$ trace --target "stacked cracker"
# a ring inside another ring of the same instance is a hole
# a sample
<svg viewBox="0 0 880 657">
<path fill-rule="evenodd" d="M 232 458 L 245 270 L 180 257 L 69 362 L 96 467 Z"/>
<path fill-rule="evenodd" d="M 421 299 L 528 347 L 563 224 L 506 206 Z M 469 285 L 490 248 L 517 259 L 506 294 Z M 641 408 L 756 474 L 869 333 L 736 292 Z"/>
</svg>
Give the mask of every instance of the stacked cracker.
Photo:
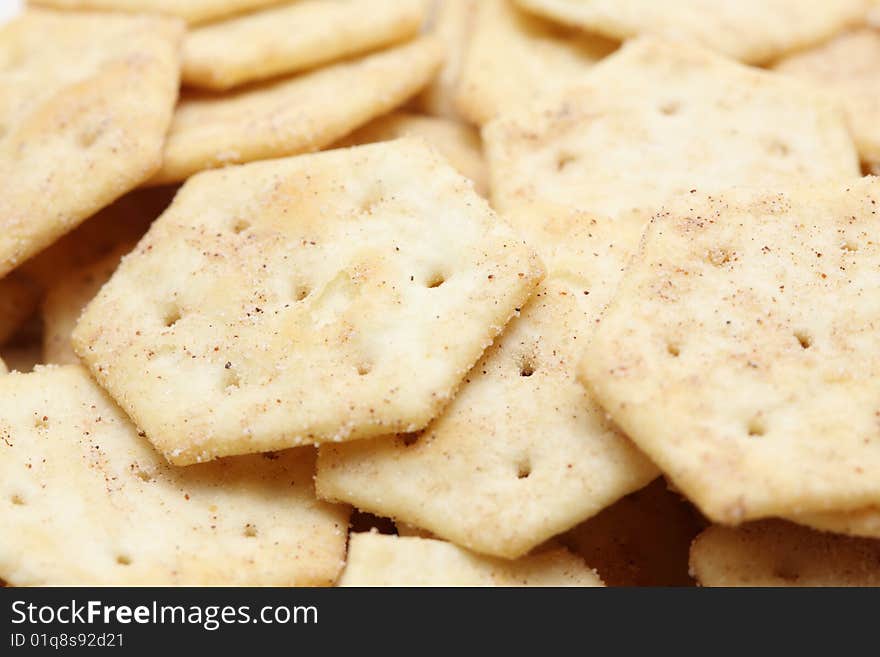
<svg viewBox="0 0 880 657">
<path fill-rule="evenodd" d="M 0 31 L 0 292 L 2 353 L 13 372 L 0 376 L 0 519 L 0 578 L 13 585 L 63 584 L 596 586 L 603 585 L 875 585 L 880 579 L 880 368 L 877 217 L 880 183 L 861 174 L 880 163 L 874 90 L 880 71 L 872 62 L 879 43 L 865 0 L 747 2 L 603 0 L 198 0 L 41 0 Z"/>
</svg>

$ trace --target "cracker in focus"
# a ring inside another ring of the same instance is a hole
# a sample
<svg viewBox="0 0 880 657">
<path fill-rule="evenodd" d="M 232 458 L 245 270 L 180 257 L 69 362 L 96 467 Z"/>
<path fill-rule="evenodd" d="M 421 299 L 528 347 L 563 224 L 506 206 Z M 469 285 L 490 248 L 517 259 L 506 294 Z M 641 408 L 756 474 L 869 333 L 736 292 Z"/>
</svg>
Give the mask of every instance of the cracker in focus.
<svg viewBox="0 0 880 657">
<path fill-rule="evenodd" d="M 422 429 L 448 403 L 464 376 L 541 280 L 544 270 L 534 253 L 493 213 L 468 182 L 418 141 L 398 141 L 224 169 L 193 177 L 85 311 L 74 334 L 74 348 L 102 384 L 173 464 L 182 465 L 225 456 Z"/>
</svg>

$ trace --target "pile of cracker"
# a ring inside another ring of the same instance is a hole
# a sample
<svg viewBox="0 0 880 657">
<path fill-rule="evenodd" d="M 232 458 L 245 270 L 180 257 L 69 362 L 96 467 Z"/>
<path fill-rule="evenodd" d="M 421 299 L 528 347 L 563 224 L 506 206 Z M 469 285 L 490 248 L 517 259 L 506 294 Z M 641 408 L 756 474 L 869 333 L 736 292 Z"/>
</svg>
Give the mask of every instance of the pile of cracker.
<svg viewBox="0 0 880 657">
<path fill-rule="evenodd" d="M 880 6 L 872 0 L 238 0 L 36 0 L 0 31 L 0 351 L 11 371 L 0 376 L 0 576 L 9 585 L 533 585 L 880 585 L 880 179 L 880 49 Z"/>
</svg>

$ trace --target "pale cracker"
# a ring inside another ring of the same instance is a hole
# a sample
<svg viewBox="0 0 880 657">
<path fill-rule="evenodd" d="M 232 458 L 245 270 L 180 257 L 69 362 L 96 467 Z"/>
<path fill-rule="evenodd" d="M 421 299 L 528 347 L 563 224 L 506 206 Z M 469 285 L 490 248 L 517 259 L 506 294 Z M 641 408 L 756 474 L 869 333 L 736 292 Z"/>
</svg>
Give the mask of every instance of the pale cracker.
<svg viewBox="0 0 880 657">
<path fill-rule="evenodd" d="M 548 221 L 544 227 L 526 233 L 528 242 L 538 248 L 548 268 L 548 278 L 471 372 L 450 407 L 418 436 L 390 436 L 375 440 L 320 447 L 316 490 L 322 498 L 348 502 L 359 508 L 407 522 L 476 552 L 516 559 L 553 536 L 594 515 L 624 495 L 649 483 L 659 471 L 606 420 L 605 414 L 576 380 L 577 366 L 586 340 L 601 308 L 609 298 L 641 232 L 626 232 L 612 222 L 577 215 Z"/>
<path fill-rule="evenodd" d="M 152 176 L 161 164 L 162 148 L 176 98 L 179 74 L 178 48 L 183 26 L 176 20 L 144 16 L 137 17 L 96 14 L 69 14 L 33 9 L 0 29 L 0 265 L 0 277 L 49 245 L 103 207 Z"/>
<path fill-rule="evenodd" d="M 875 293 L 880 256 L 877 218 L 880 211 L 880 180 L 864 177 L 848 187 L 818 183 L 781 194 L 743 190 L 719 194 L 695 193 L 668 205 L 653 222 L 614 299 L 601 320 L 582 366 L 582 376 L 614 419 L 685 494 L 712 520 L 727 524 L 776 515 L 853 510 L 880 503 L 880 431 L 876 390 L 880 381 L 880 298 Z"/>
<path fill-rule="evenodd" d="M 563 549 L 545 552 L 511 561 L 475 555 L 449 543 L 425 538 L 392 536 L 375 533 L 355 533 L 350 536 L 347 564 L 338 585 L 345 587 L 405 587 L 470 586 L 475 587 L 498 586 L 561 586 L 594 587 L 604 585 L 596 573 L 584 564 L 582 560 Z"/>
<path fill-rule="evenodd" d="M 778 72 L 802 78 L 836 94 L 847 113 L 850 126 L 862 160 L 870 167 L 880 163 L 880 31 L 866 28 L 843 34 L 827 43 L 810 50 L 795 54 L 776 64 L 774 68 Z"/>
<path fill-rule="evenodd" d="M 488 194 L 488 174 L 482 152 L 482 142 L 479 132 L 473 127 L 460 122 L 438 117 L 424 116 L 403 111 L 398 111 L 377 119 L 356 131 L 338 143 L 333 147 L 345 147 L 391 140 L 404 137 L 418 137 L 423 139 L 442 154 L 463 175 L 472 181 L 477 192 L 484 196 Z"/>
<path fill-rule="evenodd" d="M 500 118 L 485 128 L 484 137 L 494 206 L 503 213 L 535 200 L 644 225 L 667 198 L 693 189 L 716 190 L 736 185 L 773 185 L 804 180 L 850 179 L 860 176 L 859 161 L 842 113 L 831 100 L 798 81 L 740 65 L 706 50 L 645 38 L 627 44 L 593 68 L 582 85 L 534 107 Z"/>
<path fill-rule="evenodd" d="M 7 366 L 5 362 L 1 358 L 0 361 L 0 374 L 4 374 L 2 375 L 8 374 L 9 371 Z M 3 581 L 1 580 L 0 580 L 1 583 Z"/>
<path fill-rule="evenodd" d="M 471 122 L 481 125 L 503 113 L 565 88 L 578 80 L 597 62 L 615 50 L 618 44 L 603 38 L 565 30 L 522 11 L 506 0 L 481 0 L 478 4 L 457 90 L 456 105 L 461 114 Z"/>
<path fill-rule="evenodd" d="M 16 332 L 33 314 L 39 305 L 40 295 L 39 285 L 28 276 L 20 271 L 13 271 L 0 279 L 0 344 L 7 342 Z"/>
<path fill-rule="evenodd" d="M 688 565 L 689 549 L 692 541 L 705 527 L 705 522 L 697 511 L 669 488 L 663 478 L 658 478 L 654 483 L 625 497 L 596 516 L 559 537 L 559 542 L 581 557 L 597 571 L 607 586 L 692 586 L 694 581 L 689 577 Z"/>
<path fill-rule="evenodd" d="M 66 365 L 80 363 L 71 343 L 71 336 L 82 311 L 110 278 L 115 271 L 122 256 L 133 248 L 135 244 L 125 244 L 103 258 L 85 267 L 70 272 L 48 290 L 41 305 L 41 314 L 43 326 L 43 343 L 42 362 L 46 364 Z"/>
<path fill-rule="evenodd" d="M 22 265 L 22 272 L 39 283 L 45 291 L 55 286 L 72 272 L 88 266 L 119 248 L 122 244 L 135 242 L 143 236 L 152 221 L 162 213 L 170 203 L 177 189 L 170 187 L 133 190 L 83 223 L 36 256 Z"/>
<path fill-rule="evenodd" d="M 537 258 L 473 191 L 470 184 L 421 142 L 402 140 L 207 172 L 190 180 L 82 316 L 73 338 L 76 352 L 160 450 L 177 465 L 223 456 L 421 429 L 443 408 L 469 369 L 539 282 L 544 272 Z"/>
<path fill-rule="evenodd" d="M 424 19 L 426 0 L 303 0 L 192 30 L 184 40 L 182 77 L 185 84 L 208 89 L 225 90 L 245 83 L 298 72 L 389 45 L 414 36 L 419 30 Z"/>
<path fill-rule="evenodd" d="M 782 587 L 803 586 L 808 587 L 831 586 L 835 587 L 880 586 L 880 541 L 839 536 L 812 530 L 782 521 L 764 521 L 747 524 L 738 528 L 715 526 L 709 528 L 695 540 L 691 550 L 690 565 L 692 574 L 704 587 Z"/>
<path fill-rule="evenodd" d="M 810 46 L 831 37 L 841 30 L 861 22 L 867 10 L 865 0 L 709 0 L 552 0 L 514 0 L 523 8 L 571 26 L 623 40 L 643 34 L 652 34 L 697 43 L 748 63 L 764 63 L 791 51 Z"/>
<path fill-rule="evenodd" d="M 880 539 L 880 505 L 847 512 L 831 512 L 804 514 L 788 517 L 792 521 L 825 531 L 848 535 Z"/>
<path fill-rule="evenodd" d="M 392 110 L 420 90 L 436 72 L 442 60 L 440 43 L 430 38 L 420 38 L 410 43 L 359 59 L 327 67 L 289 79 L 226 95 L 184 98 L 177 108 L 167 140 L 162 168 L 153 180 L 153 184 L 162 184 L 184 180 L 196 172 L 206 169 L 314 151 L 329 145 L 367 122 Z"/>
<path fill-rule="evenodd" d="M 157 13 L 180 18 L 191 24 L 198 24 L 225 18 L 238 14 L 280 4 L 287 0 L 29 0 L 30 4 L 65 9 L 146 13 Z"/>
<path fill-rule="evenodd" d="M 0 487 L 0 525 L 15 528 L 0 540 L 0 576 L 13 585 L 329 585 L 336 579 L 344 558 L 349 509 L 317 501 L 313 491 L 314 450 L 305 448 L 267 456 L 241 457 L 184 469 L 170 467 L 79 366 L 68 366 L 0 377 Z"/>
<path fill-rule="evenodd" d="M 460 119 L 455 103 L 464 53 L 470 36 L 470 31 L 477 0 L 433 0 L 431 16 L 428 23 L 427 32 L 433 35 L 443 43 L 445 54 L 444 63 L 436 77 L 430 83 L 414 100 L 417 107 L 429 114 L 452 119 Z"/>
</svg>

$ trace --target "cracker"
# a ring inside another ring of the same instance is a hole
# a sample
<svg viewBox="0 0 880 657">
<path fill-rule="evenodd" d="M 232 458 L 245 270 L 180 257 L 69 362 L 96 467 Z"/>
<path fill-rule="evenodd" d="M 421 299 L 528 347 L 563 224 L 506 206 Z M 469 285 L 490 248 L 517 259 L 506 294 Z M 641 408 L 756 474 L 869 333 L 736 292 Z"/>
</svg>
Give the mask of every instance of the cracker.
<svg viewBox="0 0 880 657">
<path fill-rule="evenodd" d="M 791 51 L 810 46 L 831 37 L 846 27 L 858 24 L 864 17 L 866 9 L 864 0 L 742 0 L 735 2 L 713 0 L 593 0 L 514 0 L 523 8 L 568 25 L 622 40 L 645 34 L 659 35 L 698 43 L 748 63 L 764 63 Z"/>
<path fill-rule="evenodd" d="M 862 160 L 870 167 L 880 164 L 880 33 L 872 29 L 864 28 L 843 34 L 828 42 L 813 49 L 792 55 L 775 65 L 775 71 L 804 79 L 835 93 L 847 112 L 848 120 Z"/>
<path fill-rule="evenodd" d="M 880 253 L 877 225 L 880 180 L 864 177 L 847 187 L 816 184 L 781 194 L 743 190 L 711 195 L 696 193 L 670 204 L 653 222 L 614 299 L 601 320 L 582 365 L 581 375 L 613 418 L 707 516 L 725 525 L 770 516 L 859 509 L 880 502 L 880 447 L 875 390 L 880 382 L 880 339 L 873 327 L 880 321 L 880 301 L 873 292 Z"/>
<path fill-rule="evenodd" d="M 846 512 L 830 512 L 795 515 L 788 518 L 793 521 L 824 531 L 855 536 L 880 539 L 880 505 Z"/>
<path fill-rule="evenodd" d="M 178 43 L 182 34 L 182 24 L 172 19 L 92 14 L 66 14 L 32 9 L 0 30 L 0 142 L 0 277 L 49 245 L 103 207 L 152 176 L 161 164 L 162 146 L 177 94 L 179 71 Z"/>
<path fill-rule="evenodd" d="M 690 561 L 692 573 L 703 586 L 722 587 L 757 587 L 880 586 L 880 541 L 845 537 L 815 531 L 782 521 L 764 521 L 745 525 L 739 528 L 713 526 L 700 535 L 693 544 Z"/>
<path fill-rule="evenodd" d="M 208 172 L 189 181 L 81 317 L 74 336 L 75 351 L 160 450 L 177 465 L 223 456 L 421 429 L 442 409 L 469 369 L 539 282 L 544 272 L 536 257 L 473 191 L 470 184 L 419 141 L 397 141 Z"/>
<path fill-rule="evenodd" d="M 406 137 L 422 138 L 439 152 L 462 174 L 474 182 L 475 189 L 483 196 L 488 195 L 488 186 L 486 166 L 482 153 L 482 142 L 478 131 L 473 127 L 453 120 L 436 117 L 424 116 L 403 111 L 398 111 L 377 119 L 356 131 L 334 146 L 345 147 L 391 140 Z"/>
<path fill-rule="evenodd" d="M 371 120 L 392 110 L 421 89 L 433 76 L 443 59 L 440 44 L 431 38 L 422 38 L 407 44 L 356 60 L 335 65 L 289 79 L 226 95 L 185 98 L 177 108 L 167 140 L 162 168 L 153 180 L 153 184 L 164 184 L 184 180 L 198 171 L 233 164 L 311 152 L 325 147 Z"/>
<path fill-rule="evenodd" d="M 677 494 L 669 490 L 665 481 L 660 477 L 652 484 L 623 498 L 613 505 L 560 537 L 559 541 L 596 569 L 607 586 L 692 586 L 693 582 L 688 573 L 688 559 L 691 542 L 705 527 L 705 520 Z"/>
<path fill-rule="evenodd" d="M 197 24 L 229 17 L 241 13 L 280 4 L 286 0 L 29 0 L 30 4 L 64 9 L 155 13 L 181 18 L 190 24 Z"/>
<path fill-rule="evenodd" d="M 37 308 L 40 297 L 40 290 L 38 284 L 25 274 L 19 271 L 14 271 L 0 279 L 0 344 L 6 343 L 32 315 Z"/>
<path fill-rule="evenodd" d="M 629 43 L 592 69 L 581 85 L 534 107 L 498 119 L 483 130 L 494 204 L 501 213 L 535 200 L 643 225 L 667 198 L 696 189 L 707 191 L 738 185 L 774 185 L 804 180 L 850 179 L 860 176 L 859 161 L 842 113 L 831 100 L 798 81 L 743 66 L 705 50 L 646 38 Z"/>
<path fill-rule="evenodd" d="M 306 448 L 273 455 L 244 457 L 182 469 L 170 467 L 80 367 L 68 366 L 0 377 L 0 479 L 3 490 L 0 517 L 3 526 L 16 527 L 0 543 L 0 577 L 14 585 L 327 585 L 335 581 L 344 559 L 348 509 L 316 501 L 313 490 L 314 450 Z"/>
<path fill-rule="evenodd" d="M 72 272 L 49 289 L 41 305 L 41 314 L 43 325 L 43 345 L 42 362 L 46 364 L 66 365 L 80 363 L 71 345 L 71 336 L 82 311 L 110 278 L 115 271 L 122 256 L 133 248 L 134 244 L 123 245 L 114 252 L 83 268 Z"/>
<path fill-rule="evenodd" d="M 423 538 L 389 536 L 376 533 L 356 533 L 351 535 L 347 564 L 339 583 L 342 587 L 459 586 L 569 586 L 588 587 L 603 586 L 599 577 L 579 559 L 565 550 L 551 551 L 513 561 L 509 561 L 475 555 L 446 542 Z"/>
<path fill-rule="evenodd" d="M 628 235 L 613 223 L 577 215 L 553 221 L 527 234 L 527 240 L 538 248 L 548 267 L 548 277 L 522 311 L 469 374 L 464 385 L 448 409 L 418 436 L 389 436 L 378 440 L 321 446 L 316 483 L 319 495 L 409 523 L 474 551 L 509 558 L 519 557 L 544 541 L 595 514 L 624 495 L 649 483 L 658 472 L 606 419 L 604 411 L 589 397 L 575 377 L 583 345 L 600 310 L 611 294 L 627 258 L 640 235 L 634 230 Z"/>
<path fill-rule="evenodd" d="M 456 98 L 457 108 L 466 119 L 479 125 L 486 123 L 500 114 L 562 89 L 580 79 L 593 65 L 616 49 L 616 43 L 597 36 L 586 36 L 581 33 L 568 31 L 523 12 L 507 0 L 482 0 L 478 5 L 463 65 Z"/>
<path fill-rule="evenodd" d="M 415 100 L 416 106 L 429 114 L 452 119 L 460 118 L 455 103 L 455 98 L 461 73 L 463 55 L 470 36 L 470 31 L 477 0 L 433 0 L 431 16 L 428 22 L 427 31 L 443 43 L 446 56 L 444 63 L 438 74 Z"/>
<path fill-rule="evenodd" d="M 426 0 L 302 0 L 289 4 L 196 29 L 188 33 L 184 43 L 182 76 L 185 84 L 207 89 L 224 90 L 249 82 L 297 72 L 388 45 L 414 36 L 420 29 L 426 9 Z"/>
<path fill-rule="evenodd" d="M 102 210 L 36 256 L 22 265 L 22 272 L 37 282 L 46 290 L 56 286 L 74 272 L 87 267 L 117 250 L 121 245 L 134 243 L 143 236 L 152 221 L 165 210 L 173 198 L 176 188 L 163 187 L 136 190 L 127 194 Z"/>
</svg>

